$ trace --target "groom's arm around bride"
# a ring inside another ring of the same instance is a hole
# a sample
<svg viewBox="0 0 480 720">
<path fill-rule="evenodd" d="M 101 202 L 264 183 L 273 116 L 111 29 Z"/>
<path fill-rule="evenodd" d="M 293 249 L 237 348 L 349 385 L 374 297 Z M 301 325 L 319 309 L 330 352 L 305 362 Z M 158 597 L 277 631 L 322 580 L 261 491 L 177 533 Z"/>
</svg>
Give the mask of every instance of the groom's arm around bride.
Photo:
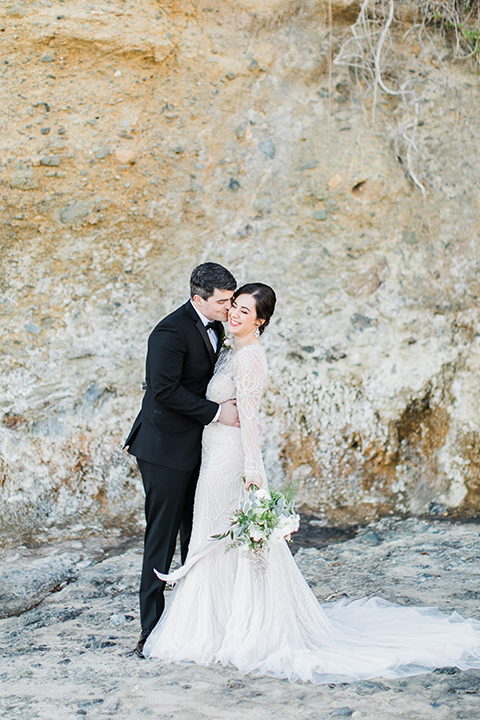
<svg viewBox="0 0 480 720">
<path fill-rule="evenodd" d="M 193 270 L 190 281 L 190 300 L 158 323 L 149 337 L 146 364 L 146 388 L 141 409 L 125 443 L 130 453 L 135 456 L 141 473 L 146 497 L 145 505 L 146 523 L 144 555 L 140 590 L 141 636 L 137 649 L 141 653 L 145 639 L 158 621 L 164 608 L 164 583 L 155 576 L 153 568 L 164 574 L 168 573 L 175 548 L 177 535 L 180 530 L 182 563 L 186 557 L 191 530 L 195 489 L 200 464 L 202 431 L 204 426 L 215 420 L 228 425 L 238 425 L 238 415 L 234 401 L 220 405 L 206 399 L 205 395 L 224 336 L 222 321 L 226 320 L 236 281 L 227 269 L 214 263 L 204 263 Z"/>
</svg>

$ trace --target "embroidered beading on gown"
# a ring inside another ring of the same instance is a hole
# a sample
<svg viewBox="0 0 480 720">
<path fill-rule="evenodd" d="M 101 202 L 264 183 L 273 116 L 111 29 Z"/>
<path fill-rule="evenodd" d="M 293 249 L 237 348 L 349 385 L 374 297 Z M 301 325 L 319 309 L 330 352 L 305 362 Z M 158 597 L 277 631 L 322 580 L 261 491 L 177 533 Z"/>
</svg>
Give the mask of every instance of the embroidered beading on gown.
<svg viewBox="0 0 480 720">
<path fill-rule="evenodd" d="M 241 424 L 241 429 L 213 423 L 204 429 L 202 445 L 202 462 L 195 500 L 193 527 L 188 557 L 183 568 L 169 576 L 171 580 L 179 579 L 164 614 L 145 644 L 144 655 L 167 662 L 216 663 L 237 667 L 242 672 L 318 683 L 351 681 L 381 676 L 393 678 L 426 672 L 442 666 L 456 666 L 463 669 L 480 668 L 480 621 L 462 619 L 458 614 L 444 615 L 434 608 L 403 607 L 378 598 L 320 604 L 304 579 L 285 541 L 274 545 L 269 552 L 266 570 L 259 572 L 240 548 L 225 550 L 229 540 L 213 544 L 208 538 L 227 529 L 232 515 L 244 497 L 243 477 L 261 477 L 264 489 L 268 487 L 259 444 L 258 410 L 267 374 L 265 354 L 262 346 L 254 344 L 221 356 L 207 391 L 208 399 L 221 403 L 236 397 Z"/>
</svg>

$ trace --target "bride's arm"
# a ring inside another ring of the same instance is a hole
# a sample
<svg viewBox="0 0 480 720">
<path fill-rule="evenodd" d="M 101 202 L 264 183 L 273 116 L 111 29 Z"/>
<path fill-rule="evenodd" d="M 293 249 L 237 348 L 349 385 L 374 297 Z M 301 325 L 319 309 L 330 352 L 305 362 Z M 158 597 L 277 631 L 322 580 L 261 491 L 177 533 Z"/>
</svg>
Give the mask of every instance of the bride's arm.
<svg viewBox="0 0 480 720">
<path fill-rule="evenodd" d="M 240 428 L 245 458 L 245 467 L 246 489 L 252 484 L 262 487 L 265 477 L 265 472 L 260 447 L 260 429 L 258 418 L 260 403 L 267 375 L 267 368 L 264 353 L 256 349 L 245 348 L 238 356 L 237 377 L 237 405 L 240 422 Z"/>
</svg>

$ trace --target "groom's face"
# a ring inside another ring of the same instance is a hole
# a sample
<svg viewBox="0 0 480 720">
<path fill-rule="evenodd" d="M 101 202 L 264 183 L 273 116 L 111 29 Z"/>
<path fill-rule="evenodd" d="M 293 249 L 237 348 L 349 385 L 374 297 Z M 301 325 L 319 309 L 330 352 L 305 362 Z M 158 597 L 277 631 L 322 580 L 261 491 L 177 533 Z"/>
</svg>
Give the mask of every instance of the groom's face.
<svg viewBox="0 0 480 720">
<path fill-rule="evenodd" d="M 228 312 L 231 307 L 231 299 L 234 291 L 214 289 L 214 293 L 206 300 L 197 295 L 192 298 L 194 302 L 202 314 L 211 321 L 216 320 L 224 322 L 228 319 Z"/>
</svg>

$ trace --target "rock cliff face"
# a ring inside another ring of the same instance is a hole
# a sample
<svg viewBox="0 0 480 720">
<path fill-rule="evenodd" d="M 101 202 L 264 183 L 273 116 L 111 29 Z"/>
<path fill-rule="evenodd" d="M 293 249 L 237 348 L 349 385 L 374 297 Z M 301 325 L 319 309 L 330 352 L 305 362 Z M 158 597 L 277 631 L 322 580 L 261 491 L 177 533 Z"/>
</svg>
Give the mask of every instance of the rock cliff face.
<svg viewBox="0 0 480 720">
<path fill-rule="evenodd" d="M 389 87 L 415 88 L 417 119 L 408 116 L 412 105 L 382 91 L 376 97 L 345 63 L 351 30 L 361 4 L 353 1 L 221 0 L 105 0 L 101 3 L 5 0 L 0 19 L 2 102 L 1 134 L 2 288 L 0 423 L 1 516 L 5 540 L 82 532 L 98 525 L 137 526 L 143 497 L 136 469 L 121 444 L 140 406 L 146 339 L 153 324 L 185 298 L 191 267 L 207 258 L 229 266 L 241 282 L 256 279 L 273 284 L 279 295 L 278 311 L 266 338 L 272 373 L 265 404 L 265 455 L 272 482 L 297 477 L 301 505 L 343 523 L 390 513 L 460 512 L 472 515 L 479 511 L 480 393 L 478 241 L 480 133 L 478 77 L 466 63 L 455 63 L 448 39 L 417 30 L 406 2 L 385 46 L 384 82 Z M 409 177 L 426 187 L 425 198 Z"/>
</svg>

